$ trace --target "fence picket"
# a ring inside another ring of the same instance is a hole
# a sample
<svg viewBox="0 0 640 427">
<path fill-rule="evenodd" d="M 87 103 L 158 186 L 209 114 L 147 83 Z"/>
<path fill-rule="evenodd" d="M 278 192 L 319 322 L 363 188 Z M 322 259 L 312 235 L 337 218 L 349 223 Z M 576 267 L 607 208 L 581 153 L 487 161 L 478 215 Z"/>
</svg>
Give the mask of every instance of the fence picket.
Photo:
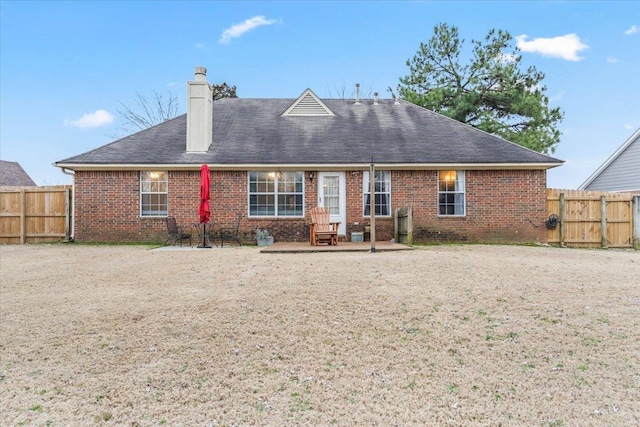
<svg viewBox="0 0 640 427">
<path fill-rule="evenodd" d="M 634 199 L 634 195 L 630 193 L 611 193 L 575 190 L 547 189 L 547 209 L 549 215 L 554 214 L 558 215 L 559 230 L 548 230 L 548 243 L 574 247 L 593 247 L 630 248 L 635 246 L 633 237 L 634 229 L 640 227 L 639 223 L 633 219 Z"/>
<path fill-rule="evenodd" d="M 53 186 L 49 187 L 0 187 L 0 244 L 18 244 L 48 242 L 59 242 L 69 238 L 71 231 L 70 225 L 72 212 L 71 205 L 72 186 Z"/>
</svg>

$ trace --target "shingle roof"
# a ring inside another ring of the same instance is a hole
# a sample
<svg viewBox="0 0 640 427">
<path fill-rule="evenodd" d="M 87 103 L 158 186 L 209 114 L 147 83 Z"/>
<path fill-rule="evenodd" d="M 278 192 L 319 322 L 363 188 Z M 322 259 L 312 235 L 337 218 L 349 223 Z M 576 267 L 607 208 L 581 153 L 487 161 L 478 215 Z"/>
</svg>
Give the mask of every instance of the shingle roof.
<svg viewBox="0 0 640 427">
<path fill-rule="evenodd" d="M 336 115 L 332 117 L 281 117 L 282 113 L 293 104 L 294 99 L 268 99 L 226 98 L 213 103 L 213 143 L 206 153 L 186 153 L 186 114 L 88 152 L 57 162 L 59 166 L 135 164 L 181 165 L 206 163 L 212 166 L 249 165 L 312 165 L 369 164 L 373 157 L 377 164 L 543 164 L 547 166 L 560 165 L 561 161 L 522 147 L 418 106 L 402 101 L 396 106 L 393 100 L 380 100 L 376 106 L 368 100 L 356 105 L 353 100 L 335 99 L 323 99 L 324 104 Z"/>
<path fill-rule="evenodd" d="M 0 160 L 0 186 L 35 186 L 35 183 L 23 169 L 18 162 L 15 162 Z"/>
</svg>

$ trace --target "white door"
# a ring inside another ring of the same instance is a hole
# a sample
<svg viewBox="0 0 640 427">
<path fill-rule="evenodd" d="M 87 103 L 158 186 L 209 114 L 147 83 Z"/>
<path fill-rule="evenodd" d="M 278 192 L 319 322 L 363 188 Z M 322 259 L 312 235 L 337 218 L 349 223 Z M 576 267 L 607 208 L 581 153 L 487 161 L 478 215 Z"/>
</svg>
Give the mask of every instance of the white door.
<svg viewBox="0 0 640 427">
<path fill-rule="evenodd" d="M 345 195 L 346 189 L 344 172 L 320 172 L 318 178 L 318 206 L 329 208 L 331 215 L 330 220 L 334 222 L 340 222 L 338 234 L 342 235 L 346 235 L 346 199 Z"/>
</svg>

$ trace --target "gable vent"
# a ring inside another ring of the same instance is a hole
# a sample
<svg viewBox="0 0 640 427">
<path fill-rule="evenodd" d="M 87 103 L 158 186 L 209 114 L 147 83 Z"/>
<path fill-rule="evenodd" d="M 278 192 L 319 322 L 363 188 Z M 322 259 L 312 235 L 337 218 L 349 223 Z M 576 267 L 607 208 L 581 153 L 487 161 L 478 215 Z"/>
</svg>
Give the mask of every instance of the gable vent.
<svg viewBox="0 0 640 427">
<path fill-rule="evenodd" d="M 310 89 L 307 89 L 289 106 L 282 115 L 283 117 L 290 116 L 336 116 Z"/>
</svg>

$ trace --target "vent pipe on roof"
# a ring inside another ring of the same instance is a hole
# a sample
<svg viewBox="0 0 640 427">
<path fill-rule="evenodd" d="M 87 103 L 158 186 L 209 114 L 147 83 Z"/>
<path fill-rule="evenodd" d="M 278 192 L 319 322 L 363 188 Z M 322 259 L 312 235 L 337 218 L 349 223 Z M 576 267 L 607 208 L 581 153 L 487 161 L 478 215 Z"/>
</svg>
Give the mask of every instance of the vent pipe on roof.
<svg viewBox="0 0 640 427">
<path fill-rule="evenodd" d="M 355 104 L 360 104 L 360 84 L 358 83 L 356 83 L 356 95 Z"/>
<path fill-rule="evenodd" d="M 395 95 L 395 100 L 394 105 L 398 105 L 400 104 L 399 101 L 399 91 L 400 89 L 398 85 Z"/>
<path fill-rule="evenodd" d="M 374 100 L 373 105 L 378 105 L 378 92 L 374 92 Z"/>
</svg>

